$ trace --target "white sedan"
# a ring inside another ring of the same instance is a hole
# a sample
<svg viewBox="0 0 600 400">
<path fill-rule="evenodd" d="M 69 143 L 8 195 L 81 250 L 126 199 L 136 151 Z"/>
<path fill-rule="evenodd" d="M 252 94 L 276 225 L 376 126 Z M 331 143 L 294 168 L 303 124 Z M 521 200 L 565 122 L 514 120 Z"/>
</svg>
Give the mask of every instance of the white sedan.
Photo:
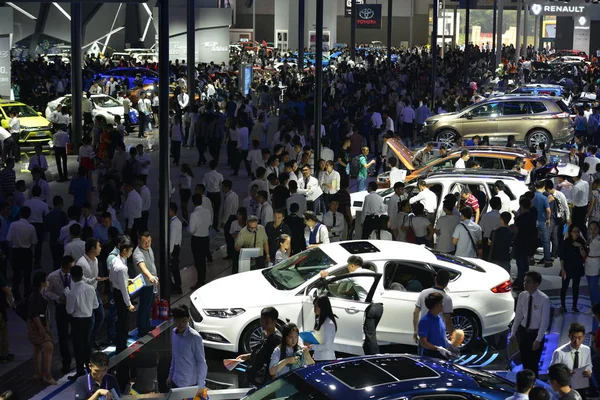
<svg viewBox="0 0 600 400">
<path fill-rule="evenodd" d="M 380 300 L 384 305 L 383 316 L 377 328 L 379 344 L 398 343 L 409 345 L 414 344 L 412 318 L 416 300 L 422 290 L 433 286 L 435 272 L 442 269 L 450 271 L 451 280 L 447 289 L 454 302 L 453 322 L 456 327 L 465 330 L 465 344 L 472 343 L 477 337 L 487 337 L 506 331 L 514 316 L 514 305 L 509 274 L 499 266 L 481 260 L 460 258 L 435 252 L 423 246 L 391 241 L 347 241 L 328 244 L 302 252 L 271 268 L 237 274 L 215 280 L 200 288 L 191 295 L 191 324 L 203 337 L 205 346 L 232 352 L 247 352 L 261 341 L 260 314 L 262 307 L 273 306 L 278 310 L 280 323 L 289 320 L 298 324 L 301 330 L 312 330 L 315 322 L 313 300 L 317 290 L 326 290 L 338 319 L 335 349 L 345 353 L 362 355 L 362 328 L 364 313 L 374 292 L 380 293 Z M 346 295 L 353 286 L 347 274 L 347 258 L 352 255 L 360 255 L 365 263 L 364 268 L 370 269 L 369 277 L 372 281 L 370 294 L 365 303 Z M 330 274 L 325 281 L 319 277 L 322 270 L 327 270 Z"/>
<path fill-rule="evenodd" d="M 121 101 L 110 96 L 102 94 L 91 95 L 90 99 L 92 103 L 92 117 L 95 119 L 97 115 L 102 119 L 105 124 L 115 125 L 114 117 L 118 115 L 121 117 L 121 122 L 124 123 L 124 109 Z M 58 98 L 48 103 L 45 112 L 46 118 L 51 121 L 52 114 L 56 109 L 59 104 L 70 108 L 72 106 L 71 101 L 71 94 Z"/>
</svg>

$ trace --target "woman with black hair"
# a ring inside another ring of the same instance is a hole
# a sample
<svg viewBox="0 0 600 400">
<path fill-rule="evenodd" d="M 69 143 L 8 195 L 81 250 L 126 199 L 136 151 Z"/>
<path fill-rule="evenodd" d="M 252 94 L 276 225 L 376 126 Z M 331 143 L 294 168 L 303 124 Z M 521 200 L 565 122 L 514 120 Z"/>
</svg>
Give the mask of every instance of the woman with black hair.
<svg viewBox="0 0 600 400">
<path fill-rule="evenodd" d="M 314 361 L 310 355 L 309 350 L 310 346 L 300 347 L 298 343 L 299 334 L 299 330 L 296 324 L 287 322 L 282 329 L 282 341 L 280 345 L 275 348 L 271 356 L 269 367 L 269 373 L 272 378 L 276 378 L 289 372 L 301 367 L 314 364 Z"/>
<path fill-rule="evenodd" d="M 393 240 L 392 234 L 389 229 L 390 220 L 388 215 L 380 215 L 378 223 L 378 227 L 370 234 L 369 239 L 372 240 Z"/>
<path fill-rule="evenodd" d="M 560 276 L 562 277 L 562 283 L 560 295 L 562 308 L 562 313 L 567 313 L 566 302 L 566 295 L 571 279 L 573 283 L 572 295 L 573 299 L 572 310 L 575 314 L 579 312 L 577 305 L 579 293 L 579 287 L 581 278 L 585 275 L 584 259 L 587 253 L 585 240 L 583 238 L 579 227 L 575 225 L 571 225 L 568 230 L 568 234 L 564 241 L 563 250 L 560 256 L 561 266 Z"/>
<path fill-rule="evenodd" d="M 313 301 L 315 315 L 316 319 L 315 324 L 315 329 L 318 333 L 317 337 L 319 338 L 320 344 L 313 344 L 310 349 L 314 350 L 313 359 L 320 362 L 332 360 L 336 359 L 334 348 L 334 344 L 337 328 L 337 324 L 335 320 L 337 317 L 333 312 L 329 298 L 323 295 L 318 297 Z"/>
<path fill-rule="evenodd" d="M 28 338 L 34 347 L 33 355 L 34 373 L 34 378 L 42 380 L 50 385 L 57 385 L 51 374 L 51 367 L 53 351 L 53 340 L 49 321 L 48 306 L 48 300 L 44 297 L 43 292 L 48 285 L 47 274 L 42 271 L 36 271 L 32 278 L 31 292 L 28 299 L 28 317 L 27 321 L 28 327 Z"/>
</svg>

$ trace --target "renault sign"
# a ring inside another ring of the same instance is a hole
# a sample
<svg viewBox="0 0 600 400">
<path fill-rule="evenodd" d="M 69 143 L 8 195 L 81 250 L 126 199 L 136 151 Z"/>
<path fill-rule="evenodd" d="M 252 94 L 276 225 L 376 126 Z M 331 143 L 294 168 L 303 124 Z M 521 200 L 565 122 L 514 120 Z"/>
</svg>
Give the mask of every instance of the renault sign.
<svg viewBox="0 0 600 400">
<path fill-rule="evenodd" d="M 530 5 L 530 10 L 533 15 L 552 15 L 569 16 L 583 14 L 585 11 L 585 6 L 581 5 L 581 6 L 570 5 L 560 4 L 541 4 L 535 3 Z"/>
<path fill-rule="evenodd" d="M 357 5 L 356 8 L 357 12 L 356 21 L 356 28 L 361 29 L 381 29 L 382 9 L 382 4 L 366 4 L 364 5 Z"/>
</svg>

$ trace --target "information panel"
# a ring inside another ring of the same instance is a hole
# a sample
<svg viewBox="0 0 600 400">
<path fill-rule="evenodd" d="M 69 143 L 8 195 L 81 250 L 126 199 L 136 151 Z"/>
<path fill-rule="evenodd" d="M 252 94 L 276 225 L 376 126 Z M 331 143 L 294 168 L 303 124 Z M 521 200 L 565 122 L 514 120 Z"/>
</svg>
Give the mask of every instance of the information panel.
<svg viewBox="0 0 600 400">
<path fill-rule="evenodd" d="M 4 99 L 9 99 L 11 90 L 11 68 L 10 45 L 10 38 L 7 34 L 3 36 L 0 36 L 0 95 Z"/>
</svg>

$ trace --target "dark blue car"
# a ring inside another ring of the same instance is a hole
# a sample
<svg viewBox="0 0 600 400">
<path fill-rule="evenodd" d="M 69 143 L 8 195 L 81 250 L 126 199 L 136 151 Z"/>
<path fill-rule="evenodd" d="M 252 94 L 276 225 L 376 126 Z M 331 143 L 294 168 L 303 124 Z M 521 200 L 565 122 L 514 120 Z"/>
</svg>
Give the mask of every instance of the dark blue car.
<svg viewBox="0 0 600 400">
<path fill-rule="evenodd" d="M 305 367 L 294 371 L 275 380 L 248 395 L 245 399 L 254 400 L 285 398 L 300 400 L 349 399 L 358 400 L 363 399 L 375 400 L 379 399 L 428 400 L 436 399 L 443 400 L 503 400 L 515 393 L 515 384 L 509 380 L 490 372 L 472 369 L 449 362 L 426 357 L 404 354 L 387 354 L 383 355 L 354 357 Z M 549 389 L 547 385 L 538 381 L 537 385 L 541 385 Z"/>
<path fill-rule="evenodd" d="M 142 79 L 144 85 L 158 84 L 159 76 L 158 72 L 146 68 L 126 67 L 124 68 L 118 68 L 114 69 L 101 73 L 96 76 L 96 79 L 106 80 L 112 77 L 124 80 L 127 79 L 129 84 L 129 88 L 134 88 L 134 82 L 136 79 L 137 74 L 141 74 Z"/>
</svg>

